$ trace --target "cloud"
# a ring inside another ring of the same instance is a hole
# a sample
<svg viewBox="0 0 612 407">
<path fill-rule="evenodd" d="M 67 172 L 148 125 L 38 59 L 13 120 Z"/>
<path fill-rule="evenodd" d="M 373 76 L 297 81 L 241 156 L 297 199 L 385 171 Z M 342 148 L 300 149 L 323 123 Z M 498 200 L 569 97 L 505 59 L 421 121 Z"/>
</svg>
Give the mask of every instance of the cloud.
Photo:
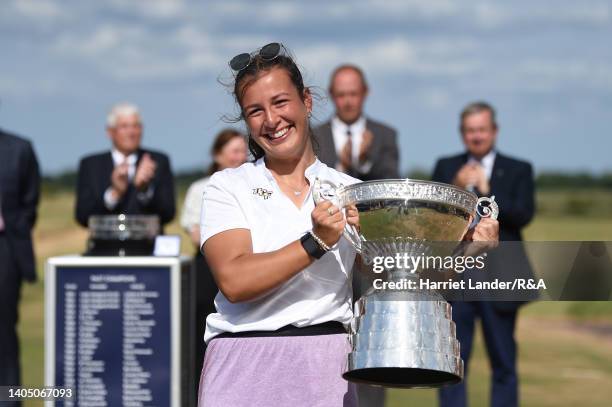
<svg viewBox="0 0 612 407">
<path fill-rule="evenodd" d="M 450 106 L 452 101 L 452 96 L 448 89 L 438 88 L 427 88 L 420 91 L 418 97 L 425 106 L 433 110 L 439 110 Z"/>
<path fill-rule="evenodd" d="M 0 14 L 0 32 L 8 29 L 13 30 L 16 28 L 36 32 L 42 29 L 49 29 L 72 19 L 72 10 L 61 6 L 56 0 L 4 0 L 2 6 L 2 11 Z"/>
<path fill-rule="evenodd" d="M 125 80 L 142 80 L 179 78 L 184 75 L 205 73 L 219 68 L 221 61 L 219 54 L 214 52 L 213 43 L 207 33 L 193 26 L 183 26 L 163 32 L 158 32 L 141 25 L 112 23 L 99 26 L 93 32 L 80 34 L 68 33 L 60 36 L 51 49 L 56 55 L 84 60 L 103 73 L 107 73 L 116 79 Z"/>
<path fill-rule="evenodd" d="M 28 100 L 41 97 L 55 96 L 62 90 L 60 84 L 52 78 L 31 78 L 27 81 L 24 81 L 17 77 L 12 76 L 2 75 L 0 78 L 0 95 L 3 97 L 10 97 L 11 99 Z"/>
<path fill-rule="evenodd" d="M 612 91 L 612 61 L 565 60 L 534 58 L 528 59 L 518 64 L 516 68 L 516 73 L 527 78 L 526 82 L 534 85 L 541 89 L 546 89 L 553 90 L 571 87 L 574 91 L 577 87 L 586 90 Z"/>
<path fill-rule="evenodd" d="M 226 61 L 234 54 L 252 50 L 275 38 L 281 38 L 290 44 L 299 62 L 307 71 L 325 75 L 339 63 L 352 62 L 361 65 L 369 75 L 392 79 L 413 77 L 449 83 L 456 88 L 485 87 L 510 91 L 530 86 L 537 91 L 555 92 L 567 82 L 610 89 L 611 57 L 582 55 L 582 49 L 567 50 L 543 30 L 525 30 L 521 24 L 559 24 L 561 31 L 566 24 L 599 25 L 611 20 L 609 3 L 594 1 L 585 6 L 564 0 L 533 3 L 522 0 L 513 3 L 473 0 L 458 4 L 452 1 L 396 0 L 383 1 L 367 0 L 349 3 L 312 0 L 308 2 L 227 0 L 208 3 L 205 8 L 198 1 L 176 0 L 112 0 L 86 7 L 77 1 L 61 8 L 56 0 L 12 0 L 8 15 L 27 15 L 57 24 L 57 30 L 32 46 L 32 52 L 39 54 L 49 53 L 49 62 L 57 67 L 69 66 L 82 71 L 90 70 L 118 81 L 129 82 L 164 80 L 186 80 L 204 75 L 213 78 L 227 71 Z M 61 25 L 57 20 L 79 17 L 75 24 Z M 503 47 L 497 41 L 504 38 Z M 571 62 L 578 57 L 580 63 Z"/>
<path fill-rule="evenodd" d="M 343 62 L 351 62 L 362 66 L 368 74 L 377 75 L 391 74 L 398 75 L 413 75 L 425 77 L 432 77 L 447 76 L 454 77 L 468 74 L 479 68 L 480 64 L 479 59 L 468 57 L 477 45 L 469 39 L 447 38 L 415 39 L 411 40 L 401 36 L 394 36 L 365 43 L 354 43 L 343 45 L 324 44 L 307 47 L 300 51 L 299 59 L 310 68 L 326 71 Z"/>
<path fill-rule="evenodd" d="M 68 15 L 67 11 L 60 6 L 57 2 L 50 0 L 13 0 L 9 6 L 9 10 L 11 10 L 19 16 L 35 20 L 55 20 L 64 17 Z"/>
<path fill-rule="evenodd" d="M 109 0 L 107 6 L 111 9 L 122 14 L 132 15 L 147 18 L 151 18 L 163 20 L 169 20 L 181 18 L 187 16 L 187 5 L 185 1 L 181 0 Z"/>
<path fill-rule="evenodd" d="M 406 24 L 445 23 L 450 26 L 471 30 L 489 30 L 528 24 L 537 27 L 543 24 L 586 25 L 600 26 L 611 22 L 610 4 L 600 1 L 582 2 L 578 3 L 570 0 L 550 0 L 535 2 L 524 0 L 517 0 L 510 3 L 500 0 L 465 0 L 461 2 L 449 0 L 369 0 L 345 2 L 332 2 L 317 0 L 305 2 L 271 0 L 265 1 L 228 0 L 221 2 L 213 2 L 207 10 L 218 18 L 234 19 L 240 21 L 248 21 L 250 27 L 269 27 L 270 23 L 279 26 L 288 27 L 296 24 L 317 27 L 333 23 L 345 23 L 360 26 L 365 30 L 377 27 L 382 23 L 386 28 L 390 24 Z"/>
</svg>

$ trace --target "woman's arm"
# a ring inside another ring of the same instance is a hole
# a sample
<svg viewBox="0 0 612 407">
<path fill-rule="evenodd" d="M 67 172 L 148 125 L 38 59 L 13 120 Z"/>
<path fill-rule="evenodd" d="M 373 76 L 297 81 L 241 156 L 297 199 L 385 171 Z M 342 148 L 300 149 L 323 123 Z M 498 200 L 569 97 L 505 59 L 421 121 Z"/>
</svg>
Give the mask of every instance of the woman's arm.
<svg viewBox="0 0 612 407">
<path fill-rule="evenodd" d="M 302 246 L 299 239 L 275 251 L 264 253 L 253 253 L 251 235 L 249 229 L 232 229 L 217 234 L 209 238 L 203 245 L 205 255 L 214 277 L 220 290 L 229 301 L 234 303 L 252 300 L 272 290 L 291 278 L 312 263 L 314 259 L 309 256 Z M 312 213 L 313 232 L 329 246 L 333 246 L 340 238 L 346 222 L 341 212 L 328 201 L 318 203 Z M 334 214 L 330 215 L 328 211 L 331 207 Z"/>
</svg>

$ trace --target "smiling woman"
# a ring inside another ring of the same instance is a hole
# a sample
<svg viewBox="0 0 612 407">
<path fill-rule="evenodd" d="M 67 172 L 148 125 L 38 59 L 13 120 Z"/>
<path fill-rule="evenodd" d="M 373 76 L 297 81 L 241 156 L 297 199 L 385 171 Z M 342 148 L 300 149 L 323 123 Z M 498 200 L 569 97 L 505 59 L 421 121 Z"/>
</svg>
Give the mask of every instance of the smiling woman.
<svg viewBox="0 0 612 407">
<path fill-rule="evenodd" d="M 236 72 L 234 94 L 249 132 L 249 147 L 256 161 L 213 174 L 204 193 L 201 221 L 201 245 L 220 290 L 215 300 L 217 312 L 207 317 L 205 339 L 208 344 L 200 384 L 200 406 L 282 406 L 293 405 L 356 406 L 355 388 L 342 378 L 349 346 L 345 328 L 352 316 L 349 280 L 356 253 L 342 233 L 346 223 L 357 224 L 357 214 L 349 210 L 346 216 L 330 202 L 314 203 L 310 189 L 317 178 L 347 185 L 359 181 L 325 166 L 315 157 L 309 120 L 312 103 L 310 91 L 304 86 L 299 69 L 281 44 L 273 43 L 252 54 L 240 54 L 230 64 Z"/>
</svg>

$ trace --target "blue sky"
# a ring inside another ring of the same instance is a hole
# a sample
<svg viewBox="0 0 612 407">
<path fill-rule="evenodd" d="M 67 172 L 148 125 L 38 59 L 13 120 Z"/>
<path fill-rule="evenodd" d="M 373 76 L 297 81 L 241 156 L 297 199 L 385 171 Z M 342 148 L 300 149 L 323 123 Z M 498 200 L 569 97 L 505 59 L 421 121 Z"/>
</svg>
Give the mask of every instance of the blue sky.
<svg viewBox="0 0 612 407">
<path fill-rule="evenodd" d="M 94 1 L 58 0 L 2 0 L 0 19 L 0 127 L 32 139 L 44 172 L 48 174 L 75 168 L 81 155 L 109 148 L 103 125 L 108 108 L 117 101 L 131 101 L 141 106 L 145 128 L 144 146 L 168 152 L 175 170 L 203 167 L 208 161 L 208 150 L 216 131 L 225 126 L 222 115 L 236 112 L 231 96 L 217 80 L 231 77 L 226 61 L 239 52 L 250 51 L 272 41 L 281 41 L 291 49 L 306 76 L 306 81 L 324 95 L 330 71 L 339 63 L 350 62 L 363 66 L 372 89 L 366 107 L 367 114 L 398 129 L 402 169 L 431 169 L 437 157 L 461 151 L 456 118 L 464 103 L 485 98 L 498 108 L 500 128 L 499 150 L 534 162 L 536 170 L 584 170 L 597 173 L 612 170 L 612 45 L 612 1 L 548 0 L 544 1 L 412 0 L 362 1 L 258 1 L 116 0 Z M 326 120 L 332 112 L 331 100 L 320 100 L 315 116 Z"/>
</svg>

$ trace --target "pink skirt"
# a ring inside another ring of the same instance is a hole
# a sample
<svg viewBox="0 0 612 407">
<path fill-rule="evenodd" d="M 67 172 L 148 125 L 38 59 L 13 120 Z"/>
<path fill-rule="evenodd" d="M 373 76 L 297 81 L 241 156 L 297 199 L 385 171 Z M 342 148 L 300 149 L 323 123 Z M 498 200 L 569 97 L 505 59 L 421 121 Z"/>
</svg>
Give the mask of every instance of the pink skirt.
<svg viewBox="0 0 612 407">
<path fill-rule="evenodd" d="M 207 348 L 201 377 L 198 398 L 200 407 L 272 407 L 276 406 L 283 407 L 354 407 L 358 406 L 356 386 L 343 379 L 342 375 L 346 369 L 347 357 L 350 347 L 347 334 L 330 334 L 328 335 L 255 337 L 241 338 L 220 338 L 211 340 Z"/>
</svg>

